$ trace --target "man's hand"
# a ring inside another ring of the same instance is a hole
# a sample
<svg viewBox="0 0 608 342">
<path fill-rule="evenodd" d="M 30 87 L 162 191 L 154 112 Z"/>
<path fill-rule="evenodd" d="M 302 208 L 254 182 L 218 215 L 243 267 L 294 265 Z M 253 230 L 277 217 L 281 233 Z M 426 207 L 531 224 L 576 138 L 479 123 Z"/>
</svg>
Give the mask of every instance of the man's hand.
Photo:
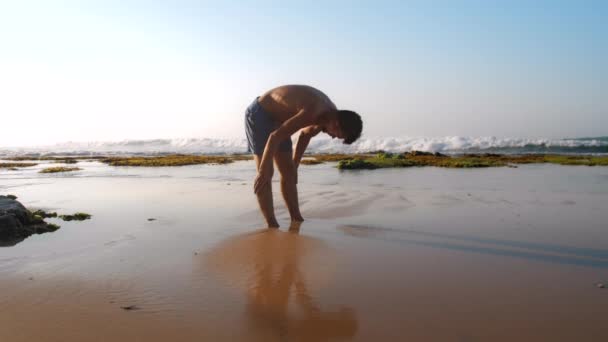
<svg viewBox="0 0 608 342">
<path fill-rule="evenodd" d="M 271 180 L 271 176 L 266 172 L 265 172 L 261 168 L 254 182 L 254 193 L 257 194 L 262 188 L 265 185 Z"/>
</svg>

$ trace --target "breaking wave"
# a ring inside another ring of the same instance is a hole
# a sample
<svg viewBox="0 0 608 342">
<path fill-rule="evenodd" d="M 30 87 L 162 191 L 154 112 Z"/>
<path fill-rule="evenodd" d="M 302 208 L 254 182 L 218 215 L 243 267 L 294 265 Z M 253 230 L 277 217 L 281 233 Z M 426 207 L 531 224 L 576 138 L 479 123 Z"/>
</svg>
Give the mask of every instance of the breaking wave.
<svg viewBox="0 0 608 342">
<path fill-rule="evenodd" d="M 394 152 L 404 152 L 413 150 L 448 153 L 495 153 L 516 154 L 539 153 L 567 153 L 608 154 L 608 137 L 556 139 L 545 139 L 447 136 L 448 137 L 401 137 L 363 138 L 351 145 L 345 145 L 338 139 L 333 140 L 325 137 L 318 137 L 310 142 L 307 152 L 316 153 L 351 153 L 381 151 Z M 82 156 L 107 155 L 152 155 L 177 153 L 186 154 L 222 154 L 247 153 L 247 144 L 245 139 L 228 139 L 190 138 L 188 139 L 168 139 L 128 140 L 108 142 L 69 142 L 52 145 L 22 148 L 0 148 L 0 156 L 23 155 L 78 155 Z"/>
</svg>

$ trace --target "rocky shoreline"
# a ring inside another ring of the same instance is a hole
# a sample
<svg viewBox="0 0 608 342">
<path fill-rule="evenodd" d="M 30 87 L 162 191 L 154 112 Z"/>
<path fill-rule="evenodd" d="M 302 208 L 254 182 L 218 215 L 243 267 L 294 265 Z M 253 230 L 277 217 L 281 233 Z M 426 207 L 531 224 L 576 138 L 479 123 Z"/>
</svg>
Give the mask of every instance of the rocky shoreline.
<svg viewBox="0 0 608 342">
<path fill-rule="evenodd" d="M 40 234 L 55 231 L 61 227 L 54 224 L 45 222 L 43 217 L 36 215 L 30 211 L 12 196 L 4 196 L 0 195 L 0 246 L 12 246 L 22 241 L 26 238 L 34 234 Z"/>
<path fill-rule="evenodd" d="M 338 162 L 337 167 L 342 170 L 424 166 L 455 168 L 515 167 L 519 164 L 533 164 L 544 163 L 564 165 L 608 166 L 608 156 L 602 156 L 581 154 L 577 155 L 543 154 L 523 154 L 519 155 L 486 153 L 445 155 L 447 154 L 414 151 L 399 153 L 389 153 L 382 151 L 377 152 L 350 154 L 306 154 L 300 164 L 307 165 L 314 165 L 329 162 Z M 0 162 L 0 168 L 15 170 L 21 168 L 38 165 L 33 163 L 23 163 L 23 161 L 51 161 L 55 163 L 76 164 L 79 160 L 98 161 L 113 166 L 155 167 L 179 166 L 205 164 L 227 164 L 236 161 L 251 160 L 253 156 L 244 154 L 224 155 L 193 155 L 169 154 L 153 156 L 125 156 L 121 157 L 111 156 L 80 157 L 50 156 L 17 156 L 3 159 L 11 162 Z M 59 166 L 45 169 L 39 172 L 46 173 L 76 171 L 80 168 Z"/>
</svg>

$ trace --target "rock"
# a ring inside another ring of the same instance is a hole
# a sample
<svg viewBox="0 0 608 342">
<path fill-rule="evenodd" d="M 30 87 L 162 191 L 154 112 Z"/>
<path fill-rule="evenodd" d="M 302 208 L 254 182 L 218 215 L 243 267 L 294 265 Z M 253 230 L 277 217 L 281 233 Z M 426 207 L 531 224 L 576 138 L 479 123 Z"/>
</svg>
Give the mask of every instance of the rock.
<svg viewBox="0 0 608 342">
<path fill-rule="evenodd" d="M 137 310 L 141 309 L 138 306 L 134 305 L 129 305 L 131 306 L 121 306 L 122 309 L 128 311 Z"/>
<path fill-rule="evenodd" d="M 7 196 L 0 196 L 0 245 L 5 246 L 9 246 L 14 245 L 33 234 L 39 234 L 56 230 L 59 226 L 49 226 L 43 219 L 42 215 L 34 215 L 19 202 Z"/>
<path fill-rule="evenodd" d="M 7 196 L 0 196 L 0 217 L 8 215 L 15 217 L 22 224 L 29 224 L 31 215 L 27 209 L 19 202 L 14 199 Z"/>
<path fill-rule="evenodd" d="M 601 283 L 599 283 L 595 285 L 597 286 L 597 287 L 602 289 L 605 288 L 605 284 Z"/>
<path fill-rule="evenodd" d="M 155 218 L 149 218 L 146 220 L 150 221 L 154 221 L 157 219 Z"/>
<path fill-rule="evenodd" d="M 22 227 L 21 222 L 15 217 L 11 215 L 0 215 L 0 239 L 8 239 L 14 237 L 20 236 L 19 231 Z"/>
</svg>

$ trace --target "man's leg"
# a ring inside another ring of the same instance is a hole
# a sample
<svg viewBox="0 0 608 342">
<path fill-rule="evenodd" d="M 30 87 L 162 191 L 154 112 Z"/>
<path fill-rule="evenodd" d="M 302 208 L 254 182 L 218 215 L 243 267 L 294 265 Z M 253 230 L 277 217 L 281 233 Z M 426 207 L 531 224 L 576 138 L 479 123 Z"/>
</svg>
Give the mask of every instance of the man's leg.
<svg viewBox="0 0 608 342">
<path fill-rule="evenodd" d="M 271 181 L 270 181 L 260 189 L 257 193 L 257 197 L 260 208 L 269 228 L 272 227 L 280 227 L 277 221 L 274 213 L 273 202 L 273 197 L 272 192 Z M 261 156 L 254 155 L 254 159 L 256 164 L 256 170 L 260 171 L 259 170 Z M 274 168 L 272 168 L 270 177 L 272 178 L 272 175 Z"/>
<path fill-rule="evenodd" d="M 304 221 L 300 212 L 299 207 L 297 188 L 296 179 L 297 175 L 297 171 L 293 162 L 291 152 L 286 152 L 280 151 L 275 154 L 274 160 L 281 174 L 281 187 L 282 193 L 291 217 L 291 220 L 299 222 Z"/>
</svg>

